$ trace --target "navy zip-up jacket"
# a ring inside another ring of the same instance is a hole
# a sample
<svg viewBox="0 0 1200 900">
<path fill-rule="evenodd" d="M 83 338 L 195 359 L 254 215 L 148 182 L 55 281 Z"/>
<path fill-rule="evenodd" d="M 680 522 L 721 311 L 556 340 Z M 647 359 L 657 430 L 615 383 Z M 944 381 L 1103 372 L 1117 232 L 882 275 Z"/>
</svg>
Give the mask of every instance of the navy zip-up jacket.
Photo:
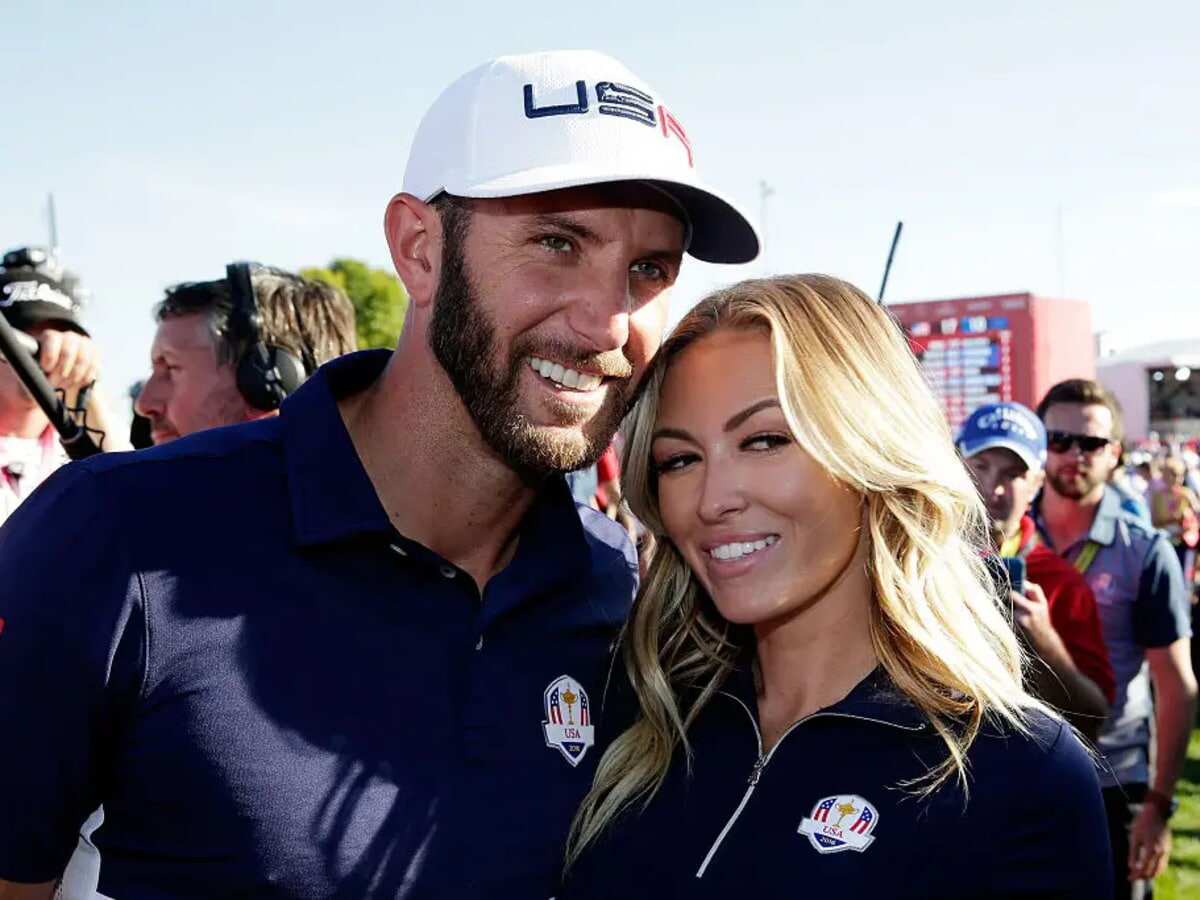
<svg viewBox="0 0 1200 900">
<path fill-rule="evenodd" d="M 952 780 L 927 798 L 900 784 L 921 776 L 946 757 L 946 747 L 922 713 L 877 669 L 844 699 L 795 723 L 768 753 L 762 753 L 752 678 L 741 672 L 702 711 L 690 733 L 694 753 L 690 775 L 682 751 L 678 751 L 663 785 L 646 808 L 636 806 L 617 819 L 574 865 L 557 900 L 613 898 L 794 898 L 806 896 L 917 898 L 924 900 L 979 898 L 1106 898 L 1111 896 L 1110 852 L 1100 789 L 1092 760 L 1067 725 L 1040 714 L 1033 716 L 1030 737 L 988 726 L 969 750 L 969 797 Z"/>
</svg>

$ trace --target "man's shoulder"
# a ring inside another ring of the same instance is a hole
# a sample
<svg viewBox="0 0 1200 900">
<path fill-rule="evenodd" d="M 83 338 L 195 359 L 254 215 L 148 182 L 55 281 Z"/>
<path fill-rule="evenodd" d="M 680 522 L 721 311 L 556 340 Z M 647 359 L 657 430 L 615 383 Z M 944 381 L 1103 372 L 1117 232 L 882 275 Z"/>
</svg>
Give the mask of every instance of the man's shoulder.
<svg viewBox="0 0 1200 900">
<path fill-rule="evenodd" d="M 212 491 L 215 486 L 210 482 L 199 484 L 188 481 L 196 476 L 245 471 L 259 476 L 264 469 L 274 468 L 282 453 L 282 434 L 277 417 L 207 430 L 152 448 L 130 452 L 100 454 L 68 466 L 65 471 L 80 479 L 93 475 L 137 493 L 160 490 L 165 486 L 177 489 L 197 488 Z"/>
<path fill-rule="evenodd" d="M 1126 503 L 1126 495 L 1110 484 L 1106 489 L 1115 501 L 1108 505 L 1108 511 L 1119 529 L 1129 536 L 1129 542 L 1143 545 L 1151 543 L 1161 536 L 1162 532 L 1152 524 L 1146 516 L 1132 510 Z"/>
<path fill-rule="evenodd" d="M 106 523 L 111 531 L 126 531 L 140 521 L 148 528 L 169 520 L 171 530 L 182 531 L 188 521 L 205 522 L 212 517 L 204 511 L 220 506 L 228 516 L 230 508 L 266 491 L 278 491 L 284 479 L 279 432 L 275 418 L 203 432 L 159 447 L 137 451 L 99 454 L 59 468 L 25 501 L 10 520 L 15 529 L 22 520 L 58 522 L 74 518 Z"/>
</svg>

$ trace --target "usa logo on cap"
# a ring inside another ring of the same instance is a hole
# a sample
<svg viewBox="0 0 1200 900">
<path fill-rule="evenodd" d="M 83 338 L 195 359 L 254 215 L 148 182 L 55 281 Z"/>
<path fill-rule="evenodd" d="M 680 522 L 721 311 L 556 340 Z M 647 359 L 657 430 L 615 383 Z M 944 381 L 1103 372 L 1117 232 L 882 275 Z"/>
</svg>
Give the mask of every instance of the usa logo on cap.
<svg viewBox="0 0 1200 900">
<path fill-rule="evenodd" d="M 551 682 L 544 692 L 544 713 L 543 729 L 547 746 L 558 749 L 572 766 L 577 766 L 594 742 L 594 728 L 591 722 L 587 693 L 579 683 L 568 675 L 562 675 Z"/>
<path fill-rule="evenodd" d="M 871 834 L 878 822 L 879 815 L 875 807 L 859 795 L 833 795 L 817 801 L 809 817 L 802 820 L 798 832 L 807 835 L 811 845 L 820 853 L 828 854 L 851 850 L 863 853 L 875 840 Z"/>
</svg>

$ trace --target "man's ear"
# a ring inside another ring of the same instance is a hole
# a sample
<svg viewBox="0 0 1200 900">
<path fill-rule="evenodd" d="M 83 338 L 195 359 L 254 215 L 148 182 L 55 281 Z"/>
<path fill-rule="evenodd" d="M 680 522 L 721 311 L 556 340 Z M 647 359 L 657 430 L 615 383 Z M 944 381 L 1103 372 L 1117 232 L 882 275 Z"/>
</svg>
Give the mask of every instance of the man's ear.
<svg viewBox="0 0 1200 900">
<path fill-rule="evenodd" d="M 432 206 L 407 193 L 399 193 L 389 202 L 385 215 L 385 233 L 394 266 L 408 293 L 411 303 L 419 308 L 432 303 L 440 275 L 442 236 L 440 216 Z"/>
</svg>

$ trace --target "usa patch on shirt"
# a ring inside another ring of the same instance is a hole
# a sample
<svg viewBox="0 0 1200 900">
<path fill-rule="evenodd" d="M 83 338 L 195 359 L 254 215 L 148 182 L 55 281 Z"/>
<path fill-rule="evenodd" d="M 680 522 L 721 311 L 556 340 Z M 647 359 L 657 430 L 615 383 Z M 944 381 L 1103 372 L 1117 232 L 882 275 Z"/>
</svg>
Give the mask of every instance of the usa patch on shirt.
<svg viewBox="0 0 1200 900">
<path fill-rule="evenodd" d="M 579 683 L 568 675 L 561 675 L 549 684 L 544 693 L 544 714 L 543 729 L 547 746 L 558 749 L 571 766 L 577 766 L 594 742 L 594 728 L 591 722 L 587 693 Z"/>
<path fill-rule="evenodd" d="M 859 795 L 836 795 L 823 798 L 815 804 L 809 817 L 802 820 L 798 832 L 807 835 L 811 845 L 820 853 L 827 854 L 851 850 L 863 853 L 875 839 L 870 835 L 878 823 L 879 815 L 875 807 Z"/>
</svg>

